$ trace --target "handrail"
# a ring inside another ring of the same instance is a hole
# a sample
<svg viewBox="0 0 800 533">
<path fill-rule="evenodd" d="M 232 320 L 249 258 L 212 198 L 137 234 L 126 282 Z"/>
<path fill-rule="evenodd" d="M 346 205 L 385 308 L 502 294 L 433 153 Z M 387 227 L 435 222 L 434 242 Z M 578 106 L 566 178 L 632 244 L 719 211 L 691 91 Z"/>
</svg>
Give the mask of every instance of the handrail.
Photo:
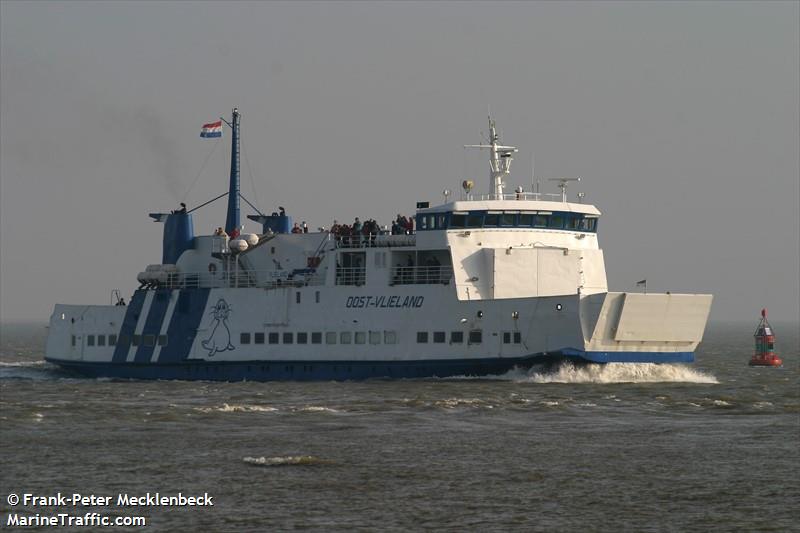
<svg viewBox="0 0 800 533">
<path fill-rule="evenodd" d="M 416 234 L 408 235 L 372 234 L 366 235 L 336 235 L 336 248 L 357 248 L 380 247 L 386 247 L 415 246 L 416 242 Z"/>
<path fill-rule="evenodd" d="M 449 284 L 453 276 L 453 270 L 452 266 L 446 265 L 444 266 L 400 266 L 392 267 L 391 274 L 391 285 L 397 285 L 420 284 Z"/>
<path fill-rule="evenodd" d="M 243 268 L 234 268 L 229 270 L 188 272 L 181 271 L 168 273 L 162 271 L 152 278 L 145 281 L 140 280 L 142 289 L 157 289 L 161 288 L 172 289 L 201 288 L 239 288 L 252 287 L 268 289 L 286 287 L 317 286 L 325 284 L 324 273 L 312 268 L 298 269 L 292 271 L 254 270 Z"/>
</svg>

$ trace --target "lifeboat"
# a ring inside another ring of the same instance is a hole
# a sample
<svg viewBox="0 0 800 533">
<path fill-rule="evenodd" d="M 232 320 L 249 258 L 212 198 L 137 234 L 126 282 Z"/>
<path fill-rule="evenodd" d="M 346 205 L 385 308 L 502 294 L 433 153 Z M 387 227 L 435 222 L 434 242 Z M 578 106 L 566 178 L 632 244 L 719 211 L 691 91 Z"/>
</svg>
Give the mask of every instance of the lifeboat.
<svg viewBox="0 0 800 533">
<path fill-rule="evenodd" d="M 773 330 L 767 319 L 767 310 L 762 308 L 761 315 L 761 319 L 754 334 L 755 342 L 755 351 L 749 362 L 749 366 L 782 366 L 783 362 L 774 352 L 774 343 L 775 339 Z"/>
</svg>

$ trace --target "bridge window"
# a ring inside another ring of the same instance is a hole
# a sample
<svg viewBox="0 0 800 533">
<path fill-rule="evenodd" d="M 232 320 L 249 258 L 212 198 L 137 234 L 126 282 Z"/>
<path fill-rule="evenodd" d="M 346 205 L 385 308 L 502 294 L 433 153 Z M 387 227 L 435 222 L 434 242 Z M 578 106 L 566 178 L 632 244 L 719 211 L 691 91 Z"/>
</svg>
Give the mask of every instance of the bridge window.
<svg viewBox="0 0 800 533">
<path fill-rule="evenodd" d="M 516 215 L 511 213 L 505 213 L 500 216 L 500 226 L 515 226 L 516 220 Z"/>
<path fill-rule="evenodd" d="M 537 227 L 547 227 L 549 222 L 549 218 L 548 215 L 538 214 L 534 216 L 534 226 Z"/>
<path fill-rule="evenodd" d="M 481 213 L 479 214 L 471 214 L 467 215 L 466 222 L 466 226 L 469 228 L 479 228 L 483 227 L 483 214 Z"/>
<path fill-rule="evenodd" d="M 254 335 L 254 344 L 264 344 L 265 338 L 265 334 L 262 332 L 256 332 Z"/>
<path fill-rule="evenodd" d="M 450 217 L 449 227 L 455 229 L 460 229 L 464 228 L 466 224 L 466 220 L 467 216 L 464 214 L 452 214 Z"/>
<path fill-rule="evenodd" d="M 556 214 L 550 216 L 548 227 L 551 228 L 564 228 L 564 216 Z"/>
<path fill-rule="evenodd" d="M 534 214 L 530 213 L 521 213 L 519 216 L 519 226 L 524 227 L 529 227 L 533 225 Z"/>
<path fill-rule="evenodd" d="M 241 333 L 240 336 L 240 344 L 250 344 L 251 336 L 250 338 L 250 333 Z"/>
<path fill-rule="evenodd" d="M 487 213 L 484 218 L 483 225 L 485 227 L 497 227 L 499 220 L 499 215 L 494 213 Z"/>
</svg>

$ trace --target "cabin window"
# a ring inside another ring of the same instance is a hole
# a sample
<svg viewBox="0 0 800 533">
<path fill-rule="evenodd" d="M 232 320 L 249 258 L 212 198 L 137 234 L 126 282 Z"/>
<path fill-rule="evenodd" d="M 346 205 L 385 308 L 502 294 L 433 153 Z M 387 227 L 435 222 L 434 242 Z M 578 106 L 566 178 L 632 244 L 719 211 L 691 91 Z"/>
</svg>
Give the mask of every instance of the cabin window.
<svg viewBox="0 0 800 533">
<path fill-rule="evenodd" d="M 159 335 L 157 339 L 157 342 L 159 346 L 166 346 L 168 343 L 168 336 L 166 335 Z"/>
<path fill-rule="evenodd" d="M 370 331 L 369 334 L 369 343 L 375 345 L 380 344 L 381 340 L 381 332 L 379 331 Z"/>
<path fill-rule="evenodd" d="M 511 333 L 509 332 L 503 332 L 503 343 L 506 344 L 510 344 L 511 342 Z"/>
<path fill-rule="evenodd" d="M 279 344 L 279 333 L 275 332 L 271 332 L 268 336 L 268 343 L 271 344 Z"/>
<path fill-rule="evenodd" d="M 468 228 L 481 228 L 483 225 L 483 214 L 469 214 L 466 220 L 466 224 Z"/>
<path fill-rule="evenodd" d="M 464 337 L 464 333 L 461 331 L 452 331 L 450 337 L 450 343 L 453 344 L 462 344 L 463 342 Z"/>
<path fill-rule="evenodd" d="M 300 344 L 307 344 L 308 340 L 308 334 L 305 332 L 301 332 L 297 333 L 297 343 Z"/>
<path fill-rule="evenodd" d="M 320 291 L 315 291 L 315 303 L 320 303 Z"/>
<path fill-rule="evenodd" d="M 326 332 L 326 344 L 336 344 L 337 342 L 337 333 L 335 332 Z"/>
<path fill-rule="evenodd" d="M 500 216 L 500 226 L 514 226 L 516 221 L 516 215 L 509 213 L 505 213 Z"/>
<path fill-rule="evenodd" d="M 119 344 L 126 346 L 131 342 L 129 336 L 125 334 L 121 334 L 119 337 Z"/>
<path fill-rule="evenodd" d="M 108 336 L 108 345 L 111 346 L 115 346 L 117 341 L 117 336 L 113 334 L 112 334 Z"/>
<path fill-rule="evenodd" d="M 71 344 L 74 348 L 76 345 L 76 337 L 77 336 L 73 335 L 71 337 Z"/>
<path fill-rule="evenodd" d="M 293 344 L 294 338 L 293 333 L 291 332 L 284 332 L 283 335 L 283 344 Z"/>
<path fill-rule="evenodd" d="M 488 212 L 484 218 L 484 224 L 483 222 L 484 227 L 497 227 L 499 220 L 499 215 L 497 214 L 488 214 Z"/>
<path fill-rule="evenodd" d="M 135 347 L 139 346 L 139 345 L 141 341 L 141 336 L 139 335 L 134 334 L 132 337 L 131 341 L 131 345 Z"/>
<path fill-rule="evenodd" d="M 320 332 L 312 332 L 311 337 L 311 343 L 314 344 L 321 344 L 322 342 L 322 333 Z"/>
<path fill-rule="evenodd" d="M 533 225 L 534 215 L 529 213 L 521 213 L 519 216 L 519 226 L 524 227 L 529 227 Z"/>
<path fill-rule="evenodd" d="M 436 343 L 445 343 L 446 339 L 446 335 L 443 331 L 441 332 L 433 332 L 433 342 Z"/>
<path fill-rule="evenodd" d="M 549 219 L 548 215 L 543 215 L 537 214 L 534 218 L 534 226 L 537 227 L 547 227 L 548 225 Z"/>
<path fill-rule="evenodd" d="M 396 344 L 397 340 L 395 331 L 384 331 L 384 344 Z"/>
<path fill-rule="evenodd" d="M 257 332 L 255 333 L 254 334 L 254 344 L 264 344 L 265 338 L 265 334 L 262 332 Z"/>
<path fill-rule="evenodd" d="M 466 219 L 466 215 L 460 214 L 452 214 L 450 217 L 449 227 L 455 229 L 461 229 L 465 227 Z"/>
<path fill-rule="evenodd" d="M 250 333 L 244 333 L 244 332 L 240 334 L 240 344 L 250 344 L 250 342 L 251 338 Z"/>
<path fill-rule="evenodd" d="M 471 344 L 478 344 L 482 343 L 482 330 L 476 329 L 478 330 L 471 330 L 469 333 L 469 337 L 468 337 L 470 345 Z"/>
<path fill-rule="evenodd" d="M 98 335 L 97 340 L 97 345 L 100 346 L 105 346 L 105 343 L 106 339 L 105 335 Z"/>
<path fill-rule="evenodd" d="M 560 215 L 552 215 L 549 222 L 548 227 L 551 228 L 563 228 L 564 226 L 564 217 Z"/>
<path fill-rule="evenodd" d="M 427 331 L 423 331 L 421 332 L 417 332 L 417 343 L 427 343 L 428 341 L 428 333 Z"/>
<path fill-rule="evenodd" d="M 155 335 L 149 334 L 148 335 L 144 335 L 143 340 L 144 338 L 144 345 L 147 347 L 151 347 L 155 346 Z"/>
<path fill-rule="evenodd" d="M 578 216 L 572 216 L 567 219 L 566 229 L 578 230 L 580 227 L 581 218 Z"/>
<path fill-rule="evenodd" d="M 592 218 L 584 218 L 580 220 L 580 229 L 584 231 L 591 232 L 595 231 L 596 220 L 598 219 Z"/>
<path fill-rule="evenodd" d="M 352 336 L 351 332 L 341 332 L 340 335 L 340 344 L 351 344 L 352 340 Z"/>
<path fill-rule="evenodd" d="M 301 292 L 297 291 L 296 294 L 296 303 L 299 304 L 301 303 Z"/>
<path fill-rule="evenodd" d="M 364 332 L 356 332 L 355 335 L 355 344 L 365 344 L 366 342 L 366 333 Z"/>
<path fill-rule="evenodd" d="M 447 227 L 446 224 L 446 215 L 444 214 L 440 214 L 436 216 L 437 222 L 437 228 L 441 229 L 445 229 Z"/>
<path fill-rule="evenodd" d="M 513 333 L 513 340 L 514 344 L 521 344 L 521 332 L 517 331 L 516 331 L 514 332 Z"/>
<path fill-rule="evenodd" d="M 87 346 L 94 346 L 95 344 L 95 336 L 93 335 L 88 335 L 87 338 Z"/>
</svg>

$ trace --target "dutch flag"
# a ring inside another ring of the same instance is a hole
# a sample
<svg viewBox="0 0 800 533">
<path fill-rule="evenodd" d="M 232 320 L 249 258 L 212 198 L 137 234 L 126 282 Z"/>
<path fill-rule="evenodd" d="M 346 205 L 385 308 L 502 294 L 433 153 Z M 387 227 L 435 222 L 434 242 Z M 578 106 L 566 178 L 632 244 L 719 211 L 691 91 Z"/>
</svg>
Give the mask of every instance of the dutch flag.
<svg viewBox="0 0 800 533">
<path fill-rule="evenodd" d="M 202 127 L 200 136 L 203 138 L 214 138 L 222 136 L 222 122 L 220 119 L 219 121 L 205 124 Z"/>
</svg>

